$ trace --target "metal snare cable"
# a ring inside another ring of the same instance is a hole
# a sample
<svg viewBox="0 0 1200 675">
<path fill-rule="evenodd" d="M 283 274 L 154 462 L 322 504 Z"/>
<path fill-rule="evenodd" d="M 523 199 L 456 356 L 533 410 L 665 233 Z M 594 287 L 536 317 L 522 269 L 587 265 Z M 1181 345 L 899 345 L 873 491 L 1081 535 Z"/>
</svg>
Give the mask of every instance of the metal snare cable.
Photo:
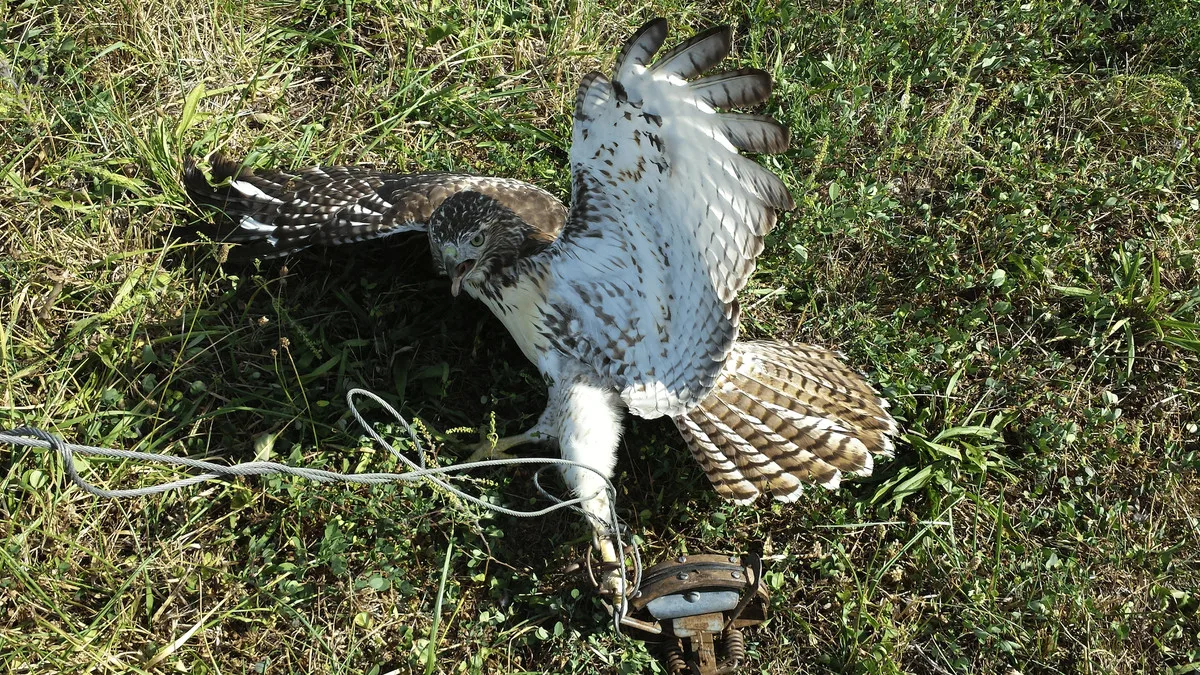
<svg viewBox="0 0 1200 675">
<path fill-rule="evenodd" d="M 624 527 L 616 512 L 616 491 L 608 477 L 589 465 L 560 458 L 538 458 L 532 457 L 485 460 L 427 468 L 425 462 L 425 450 L 418 436 L 406 419 L 388 403 L 371 391 L 355 388 L 346 393 L 346 403 L 358 424 L 370 437 L 411 470 L 406 472 L 344 473 L 294 466 L 268 461 L 256 461 L 227 465 L 176 456 L 82 445 L 67 443 L 42 429 L 26 426 L 0 432 L 0 443 L 53 450 L 61 456 L 67 473 L 73 483 L 89 494 L 105 498 L 148 496 L 194 485 L 218 478 L 236 476 L 290 475 L 322 483 L 378 484 L 427 480 L 463 500 L 494 512 L 521 518 L 539 517 L 567 507 L 593 518 L 578 505 L 600 493 L 563 500 L 543 488 L 540 479 L 541 472 L 553 466 L 581 468 L 593 472 L 603 480 L 609 499 L 610 518 L 614 526 L 609 535 L 616 541 L 622 579 L 628 579 L 621 531 Z M 539 493 L 554 503 L 547 507 L 535 510 L 517 510 L 487 502 L 454 486 L 441 477 L 472 469 L 531 464 L 542 464 L 534 475 L 534 484 Z M 199 470 L 203 473 L 174 481 L 140 488 L 108 490 L 89 483 L 77 471 L 72 457 L 76 454 L 161 463 Z M 381 437 L 363 417 L 355 402 L 355 396 L 365 396 L 373 400 L 405 428 L 417 451 L 417 462 L 414 462 Z M 625 601 L 613 604 L 614 626 L 618 633 L 627 608 Z M 630 544 L 636 561 L 639 557 L 635 538 L 631 537 Z M 641 583 L 636 578 L 631 588 L 636 589 Z"/>
</svg>

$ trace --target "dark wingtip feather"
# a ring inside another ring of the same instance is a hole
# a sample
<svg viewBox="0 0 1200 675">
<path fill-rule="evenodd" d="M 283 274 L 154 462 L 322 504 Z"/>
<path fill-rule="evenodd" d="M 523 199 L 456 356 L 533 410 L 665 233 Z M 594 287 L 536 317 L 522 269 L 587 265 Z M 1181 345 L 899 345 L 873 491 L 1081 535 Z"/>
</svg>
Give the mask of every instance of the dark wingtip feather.
<svg viewBox="0 0 1200 675">
<path fill-rule="evenodd" d="M 182 178 L 186 193 L 195 204 L 205 206 L 213 206 L 223 203 L 224 199 L 219 198 L 222 190 L 213 186 L 205 172 L 199 166 L 195 158 L 187 155 L 184 159 L 184 166 Z"/>
<path fill-rule="evenodd" d="M 732 32 L 728 26 L 718 26 L 697 34 L 676 46 L 660 57 L 652 66 L 652 70 L 671 74 L 686 80 L 697 76 L 713 67 L 729 54 L 732 44 Z"/>
<path fill-rule="evenodd" d="M 222 181 L 226 179 L 240 178 L 248 176 L 253 174 L 253 169 L 243 166 L 241 161 L 233 160 L 222 153 L 216 152 L 209 156 L 208 160 L 212 168 L 212 173 L 214 181 Z"/>
<path fill-rule="evenodd" d="M 593 70 L 583 77 L 577 90 L 574 112 L 575 119 L 583 121 L 590 120 L 591 116 L 588 111 L 592 107 L 601 103 L 609 97 L 609 81 L 604 75 Z"/>
<path fill-rule="evenodd" d="M 788 129 L 769 116 L 746 114 L 720 114 L 722 132 L 733 145 L 745 151 L 772 154 L 784 153 L 790 145 L 790 133 Z"/>
<path fill-rule="evenodd" d="M 751 106 L 764 102 L 770 97 L 773 87 L 772 79 L 767 72 L 759 69 L 747 68 L 715 74 L 693 81 L 690 86 L 696 96 L 715 109 L 721 110 Z"/>
<path fill-rule="evenodd" d="M 197 164 L 195 159 L 189 155 L 184 157 L 183 162 L 184 166 L 182 174 L 183 183 L 190 195 L 193 191 L 212 190 L 204 173 Z"/>
<path fill-rule="evenodd" d="M 646 65 L 662 45 L 666 38 L 668 31 L 668 24 L 665 18 L 659 17 L 647 22 L 625 43 L 619 53 L 614 66 L 613 75 L 613 80 L 620 81 L 626 70 L 634 65 Z"/>
<path fill-rule="evenodd" d="M 201 169 L 195 158 L 191 156 L 185 156 L 184 160 L 183 181 L 185 188 L 194 201 L 202 203 L 209 203 L 209 198 L 227 193 L 228 189 L 213 187 L 229 180 L 248 176 L 253 174 L 251 169 L 243 167 L 241 162 L 232 160 L 220 153 L 214 153 L 207 158 L 212 171 L 208 175 Z"/>
</svg>

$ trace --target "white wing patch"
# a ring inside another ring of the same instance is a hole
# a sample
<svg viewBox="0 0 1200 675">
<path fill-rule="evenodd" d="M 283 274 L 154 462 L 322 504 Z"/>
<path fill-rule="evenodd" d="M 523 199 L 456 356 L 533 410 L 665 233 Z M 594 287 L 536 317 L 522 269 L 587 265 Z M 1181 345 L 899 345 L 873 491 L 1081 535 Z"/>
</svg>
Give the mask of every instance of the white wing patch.
<svg viewBox="0 0 1200 675">
<path fill-rule="evenodd" d="M 239 192 L 244 196 L 251 199 L 260 199 L 272 204 L 283 204 L 283 201 L 265 192 L 253 184 L 243 180 L 233 180 L 230 184 L 231 187 Z"/>
<path fill-rule="evenodd" d="M 578 92 L 571 155 L 574 197 L 568 224 L 552 249 L 550 303 L 580 330 L 559 337 L 557 346 L 587 362 L 616 385 L 632 412 L 644 417 L 679 414 L 697 404 L 713 386 L 737 334 L 738 314 L 735 295 L 746 283 L 777 211 L 794 205 L 778 177 L 737 153 L 739 148 L 761 152 L 785 150 L 788 132 L 767 117 L 718 113 L 721 103 L 747 104 L 761 101 L 770 92 L 769 77 L 760 71 L 745 71 L 688 82 L 723 59 L 730 49 L 729 29 L 710 30 L 671 50 L 652 66 L 647 64 L 666 37 L 666 22 L 659 20 L 648 24 L 622 49 L 611 82 L 597 72 L 585 77 Z"/>
</svg>

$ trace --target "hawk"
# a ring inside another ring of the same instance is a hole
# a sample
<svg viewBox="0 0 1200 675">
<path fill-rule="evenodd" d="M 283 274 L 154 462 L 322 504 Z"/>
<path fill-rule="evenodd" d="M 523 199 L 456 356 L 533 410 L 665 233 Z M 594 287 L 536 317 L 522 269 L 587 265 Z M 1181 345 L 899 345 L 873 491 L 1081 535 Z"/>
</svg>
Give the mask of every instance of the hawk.
<svg viewBox="0 0 1200 675">
<path fill-rule="evenodd" d="M 283 255 L 311 245 L 359 241 L 411 231 L 426 231 L 434 261 L 449 278 L 451 295 L 463 293 L 482 302 L 498 317 L 549 385 L 549 403 L 534 428 L 498 442 L 492 453 L 534 441 L 557 444 L 563 457 L 597 469 L 565 468 L 564 480 L 583 502 L 603 559 L 617 561 L 610 499 L 601 476 L 612 476 L 625 413 L 644 418 L 670 417 L 719 495 L 744 504 L 764 494 L 785 502 L 796 501 L 807 483 L 836 489 L 844 475 L 869 475 L 875 456 L 890 454 L 897 428 L 884 399 L 835 352 L 808 344 L 738 340 L 738 293 L 746 284 L 779 213 L 795 206 L 779 177 L 739 152 L 781 153 L 789 146 L 789 132 L 770 117 L 728 111 L 765 102 L 773 87 L 768 73 L 754 68 L 704 75 L 730 53 L 731 32 L 726 26 L 700 33 L 655 58 L 667 35 L 666 20 L 649 21 L 620 49 L 611 78 L 594 71 L 583 78 L 576 95 L 571 151 L 572 198 L 569 211 L 548 192 L 515 180 L 454 174 L 387 175 L 362 168 L 314 168 L 296 173 L 257 174 L 217 161 L 213 172 L 229 183 L 214 188 L 192 164 L 184 179 L 195 201 L 221 209 L 237 223 L 231 240 L 249 242 L 261 255 Z"/>
</svg>

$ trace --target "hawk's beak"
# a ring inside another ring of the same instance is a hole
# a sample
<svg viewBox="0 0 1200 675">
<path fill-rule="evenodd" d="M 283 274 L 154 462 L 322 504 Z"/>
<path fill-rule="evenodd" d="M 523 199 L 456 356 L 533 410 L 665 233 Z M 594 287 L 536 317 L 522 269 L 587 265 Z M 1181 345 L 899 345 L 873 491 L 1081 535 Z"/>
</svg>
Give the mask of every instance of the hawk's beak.
<svg viewBox="0 0 1200 675">
<path fill-rule="evenodd" d="M 476 260 L 471 259 L 461 262 L 456 266 L 452 277 L 451 292 L 452 296 L 457 297 L 461 289 L 462 280 L 475 268 Z"/>
</svg>

